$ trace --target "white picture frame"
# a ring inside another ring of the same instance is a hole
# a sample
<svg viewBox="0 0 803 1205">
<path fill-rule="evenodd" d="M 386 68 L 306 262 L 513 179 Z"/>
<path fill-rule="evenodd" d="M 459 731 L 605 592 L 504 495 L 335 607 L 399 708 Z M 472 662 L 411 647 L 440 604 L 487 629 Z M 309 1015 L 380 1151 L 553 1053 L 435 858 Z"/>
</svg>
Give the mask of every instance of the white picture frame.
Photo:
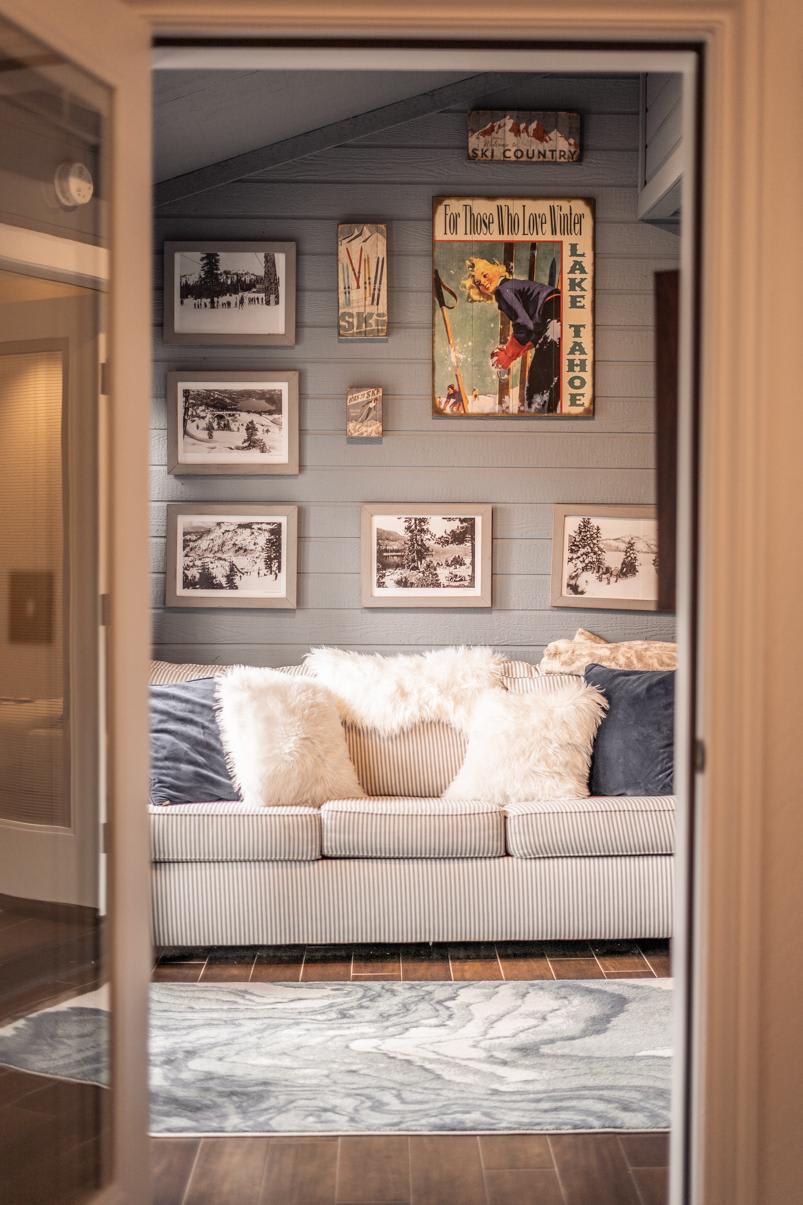
<svg viewBox="0 0 803 1205">
<path fill-rule="evenodd" d="M 296 247 L 294 243 L 255 241 L 225 242 L 200 241 L 169 241 L 164 244 L 163 338 L 165 343 L 201 346 L 291 346 L 295 344 L 296 312 Z"/>
<path fill-rule="evenodd" d="M 658 607 L 657 539 L 657 512 L 654 506 L 577 504 L 573 505 L 556 505 L 553 509 L 551 604 L 555 607 L 591 609 L 653 611 Z"/>
<path fill-rule="evenodd" d="M 256 372 L 241 371 L 189 372 L 174 371 L 167 374 L 166 393 L 167 417 L 167 472 L 176 475 L 293 475 L 299 472 L 299 373 L 282 370 L 274 372 L 261 370 Z"/>
<path fill-rule="evenodd" d="M 295 608 L 297 597 L 297 507 L 269 504 L 172 503 L 167 505 L 167 539 L 165 605 L 170 608 Z"/>
<path fill-rule="evenodd" d="M 361 591 L 363 607 L 408 608 L 485 608 L 492 606 L 492 506 L 484 504 L 443 503 L 437 504 L 382 504 L 363 505 L 361 523 Z"/>
</svg>

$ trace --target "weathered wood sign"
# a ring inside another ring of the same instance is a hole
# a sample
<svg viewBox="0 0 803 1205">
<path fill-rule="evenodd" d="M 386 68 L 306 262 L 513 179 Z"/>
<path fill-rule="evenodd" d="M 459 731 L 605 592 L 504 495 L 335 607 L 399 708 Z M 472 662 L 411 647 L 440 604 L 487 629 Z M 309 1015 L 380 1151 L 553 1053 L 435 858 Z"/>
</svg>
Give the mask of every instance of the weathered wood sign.
<svg viewBox="0 0 803 1205">
<path fill-rule="evenodd" d="M 347 391 L 347 439 L 352 440 L 360 440 L 381 441 L 383 434 L 383 391 L 381 387 L 352 388 Z"/>
<path fill-rule="evenodd" d="M 433 414 L 455 417 L 490 415 L 520 417 L 547 415 L 587 417 L 594 413 L 594 201 L 581 198 L 521 198 L 454 197 L 435 198 L 433 214 Z"/>
<path fill-rule="evenodd" d="M 385 224 L 347 223 L 338 225 L 338 336 L 342 339 L 386 339 L 388 334 L 387 279 L 387 228 Z"/>
<path fill-rule="evenodd" d="M 468 156 L 470 160 L 485 161 L 567 163 L 579 161 L 581 153 L 580 140 L 580 114 L 571 112 L 512 111 L 487 110 L 470 112 L 468 119 Z"/>
</svg>

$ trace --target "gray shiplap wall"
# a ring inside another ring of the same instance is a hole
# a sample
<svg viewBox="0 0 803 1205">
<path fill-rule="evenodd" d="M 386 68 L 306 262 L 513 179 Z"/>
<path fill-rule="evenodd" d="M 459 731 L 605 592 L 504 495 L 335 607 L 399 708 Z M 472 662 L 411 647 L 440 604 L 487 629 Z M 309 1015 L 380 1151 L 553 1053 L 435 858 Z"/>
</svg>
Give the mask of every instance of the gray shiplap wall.
<svg viewBox="0 0 803 1205">
<path fill-rule="evenodd" d="M 645 153 L 644 161 L 645 183 L 649 183 L 681 143 L 682 135 L 682 77 L 677 74 L 648 74 L 646 78 L 644 123 Z"/>
<path fill-rule="evenodd" d="M 487 643 L 529 660 L 537 660 L 545 643 L 585 625 L 610 638 L 672 638 L 673 618 L 643 613 L 551 609 L 548 601 L 553 502 L 648 503 L 654 500 L 652 273 L 678 264 L 678 241 L 674 235 L 636 222 L 639 78 L 523 77 L 505 94 L 483 98 L 482 107 L 578 108 L 584 115 L 584 157 L 580 165 L 531 167 L 467 163 L 464 112 L 445 111 L 174 204 L 160 212 L 155 231 L 157 284 L 152 452 L 152 588 L 156 655 L 167 659 L 292 664 L 313 644 L 334 644 L 366 651 L 412 651 L 447 643 Z M 592 195 L 597 201 L 596 416 L 591 420 L 434 420 L 430 414 L 431 201 L 434 194 Z M 175 348 L 161 344 L 161 247 L 165 238 L 292 239 L 298 246 L 298 343 L 287 350 Z M 299 369 L 301 376 L 301 473 L 287 478 L 178 478 L 165 473 L 165 375 L 168 369 L 256 368 L 264 365 Z M 271 501 L 299 503 L 299 606 L 296 612 L 163 609 L 166 501 Z M 472 501 L 494 503 L 494 606 L 492 610 L 366 610 L 359 607 L 359 513 L 363 501 Z M 389 221 L 390 338 L 387 343 L 343 345 L 336 340 L 335 222 L 354 218 Z M 344 414 L 346 388 L 377 383 L 385 388 L 385 438 L 378 446 L 345 443 Z"/>
</svg>

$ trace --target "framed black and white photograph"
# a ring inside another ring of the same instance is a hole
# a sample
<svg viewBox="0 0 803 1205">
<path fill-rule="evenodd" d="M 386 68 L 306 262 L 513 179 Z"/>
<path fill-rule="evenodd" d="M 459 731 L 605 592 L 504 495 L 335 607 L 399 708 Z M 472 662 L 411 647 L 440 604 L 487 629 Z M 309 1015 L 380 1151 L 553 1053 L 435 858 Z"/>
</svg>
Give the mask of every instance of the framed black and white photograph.
<svg viewBox="0 0 803 1205">
<path fill-rule="evenodd" d="M 200 242 L 165 242 L 164 247 L 164 340 L 168 343 L 203 345 L 259 345 L 292 346 L 295 341 L 296 250 L 294 242 Z"/>
<path fill-rule="evenodd" d="M 262 504 L 230 504 L 180 503 L 167 506 L 166 607 L 295 608 L 297 567 L 297 507 Z"/>
<path fill-rule="evenodd" d="M 171 372 L 167 374 L 167 468 L 174 475 L 295 475 L 299 468 L 298 412 L 299 373 L 282 370 L 277 372 Z"/>
<path fill-rule="evenodd" d="M 492 509 L 490 505 L 445 504 L 433 505 L 409 505 L 367 504 L 362 507 L 361 550 L 362 605 L 368 607 L 491 607 Z"/>
<path fill-rule="evenodd" d="M 656 610 L 658 593 L 658 546 L 656 510 L 653 506 L 579 505 L 560 505 L 554 507 L 551 590 L 552 606 L 625 610 Z"/>
</svg>

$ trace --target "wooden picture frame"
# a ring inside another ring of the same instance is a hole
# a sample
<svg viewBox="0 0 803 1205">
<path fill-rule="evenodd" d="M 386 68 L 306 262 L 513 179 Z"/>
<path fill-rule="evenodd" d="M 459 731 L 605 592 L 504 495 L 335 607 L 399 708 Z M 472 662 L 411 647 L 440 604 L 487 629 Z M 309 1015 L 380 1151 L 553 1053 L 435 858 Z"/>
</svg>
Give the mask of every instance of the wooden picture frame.
<svg viewBox="0 0 803 1205">
<path fill-rule="evenodd" d="M 175 475 L 209 475 L 246 476 L 293 475 L 299 472 L 299 372 L 285 370 L 261 371 L 168 372 L 166 382 L 167 428 L 167 471 Z M 196 411 L 188 425 L 188 410 Z M 203 438 L 204 429 L 208 431 L 208 440 Z M 239 394 L 243 404 L 236 406 Z"/>
<path fill-rule="evenodd" d="M 170 241 L 164 243 L 163 339 L 165 343 L 200 346 L 294 346 L 296 338 L 296 244 L 291 242 L 197 240 L 180 242 Z M 217 264 L 201 257 L 218 256 Z"/>
<path fill-rule="evenodd" d="M 658 555 L 657 512 L 654 506 L 624 505 L 560 505 L 553 506 L 551 605 L 557 607 L 592 609 L 657 611 L 658 585 L 657 559 Z M 570 557 L 569 542 L 573 535 L 578 541 L 574 554 Z M 629 582 L 632 593 L 627 593 Z"/>
<path fill-rule="evenodd" d="M 272 608 L 295 609 L 297 600 L 297 552 L 298 508 L 294 506 L 263 504 L 172 503 L 167 505 L 167 529 L 165 606 L 184 608 Z M 198 584 L 179 583 L 179 569 L 192 575 Z M 274 573 L 260 573 L 270 556 Z M 259 577 L 265 577 L 265 593 L 258 593 Z M 200 540 L 206 540 L 209 550 L 197 550 Z M 236 584 L 233 588 L 226 583 L 229 572 Z M 206 583 L 201 582 L 201 574 L 206 574 Z"/>
<path fill-rule="evenodd" d="M 492 606 L 492 534 L 493 506 L 485 504 L 441 503 L 436 504 L 363 504 L 361 518 L 361 594 L 363 607 L 406 608 L 486 608 Z M 417 567 L 409 564 L 411 540 L 423 544 Z M 408 520 L 430 521 L 411 531 L 406 525 Z M 454 538 L 448 545 L 444 539 L 454 532 Z M 409 584 L 399 586 L 403 575 Z"/>
<path fill-rule="evenodd" d="M 433 197 L 433 375 L 432 414 L 444 418 L 591 418 L 594 413 L 594 343 L 595 201 L 586 197 L 439 197 Z"/>
</svg>

